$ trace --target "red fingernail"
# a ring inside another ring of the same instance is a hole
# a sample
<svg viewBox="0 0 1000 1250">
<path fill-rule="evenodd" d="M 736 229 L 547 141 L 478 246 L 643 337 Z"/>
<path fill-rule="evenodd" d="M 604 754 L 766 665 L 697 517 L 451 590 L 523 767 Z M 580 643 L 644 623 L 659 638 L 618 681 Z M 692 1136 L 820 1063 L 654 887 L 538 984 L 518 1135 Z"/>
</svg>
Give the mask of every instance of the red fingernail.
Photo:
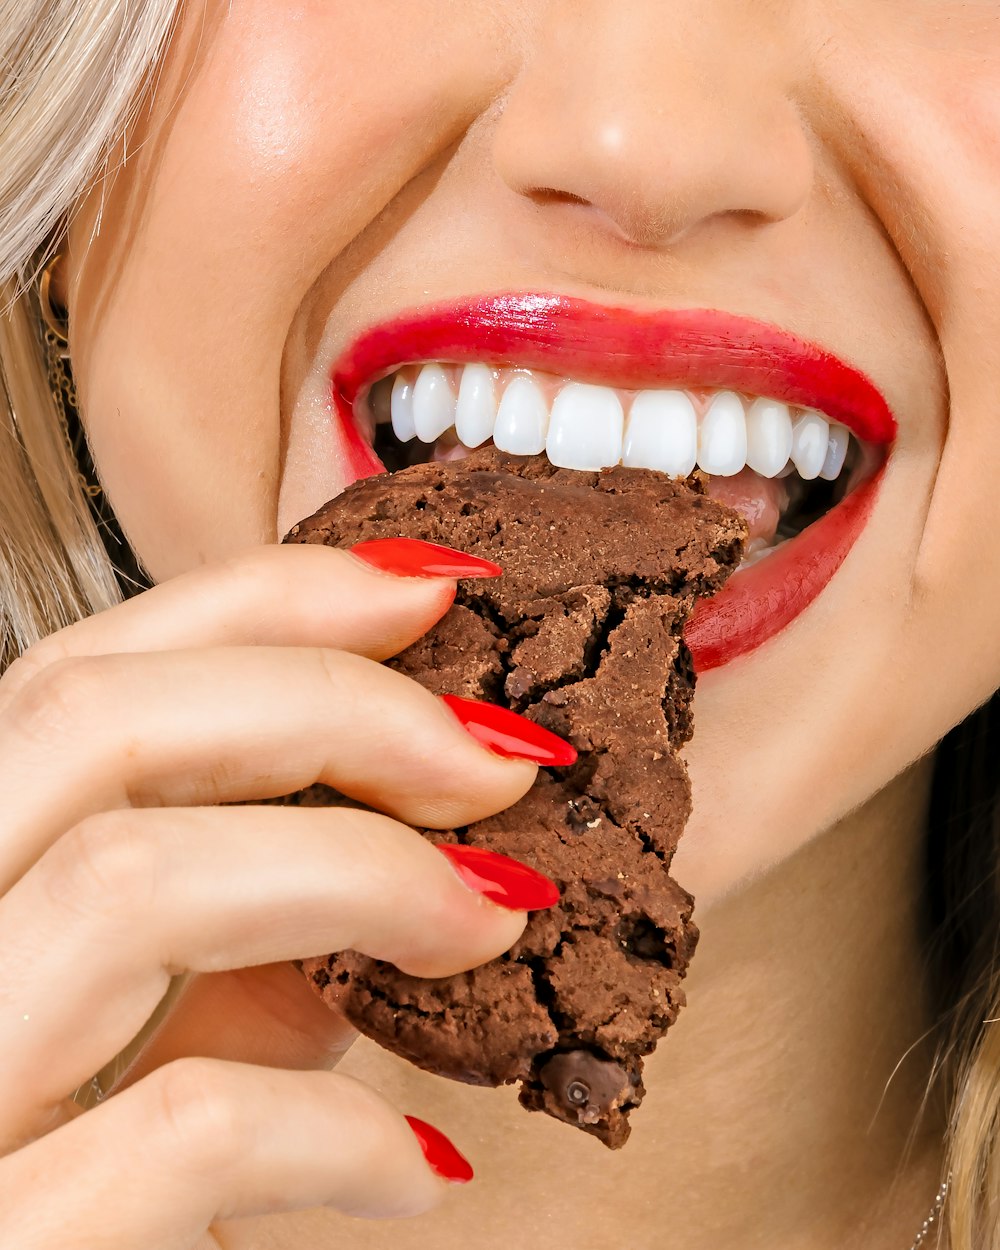
<svg viewBox="0 0 1000 1250">
<path fill-rule="evenodd" d="M 415 1117 L 405 1116 L 407 1122 L 416 1136 L 429 1166 L 437 1175 L 450 1182 L 463 1184 L 473 1179 L 474 1173 L 471 1165 L 444 1134 L 431 1125 Z"/>
<path fill-rule="evenodd" d="M 436 848 L 448 857 L 460 878 L 469 888 L 482 894 L 493 902 L 508 909 L 528 911 L 551 907 L 559 900 L 560 892 L 556 884 L 547 877 L 517 860 L 484 848 L 444 844 Z"/>
<path fill-rule="evenodd" d="M 503 757 L 525 759 L 545 766 L 563 766 L 573 764 L 577 758 L 577 752 L 568 742 L 524 717 L 497 705 L 445 694 L 441 699 L 458 718 L 464 727 L 482 746 Z"/>
<path fill-rule="evenodd" d="M 493 562 L 460 552 L 445 546 L 405 537 L 396 537 L 364 541 L 351 547 L 352 554 L 381 571 L 404 577 L 445 577 L 449 578 L 494 577 L 502 573 L 501 568 Z"/>
</svg>

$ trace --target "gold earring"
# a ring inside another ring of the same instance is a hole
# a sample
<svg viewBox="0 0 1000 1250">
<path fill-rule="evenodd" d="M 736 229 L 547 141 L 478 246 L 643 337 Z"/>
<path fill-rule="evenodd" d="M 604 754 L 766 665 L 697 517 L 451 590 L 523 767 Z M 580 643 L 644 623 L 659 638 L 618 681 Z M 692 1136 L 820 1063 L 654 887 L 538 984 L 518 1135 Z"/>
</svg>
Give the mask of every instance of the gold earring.
<svg viewBox="0 0 1000 1250">
<path fill-rule="evenodd" d="M 43 334 L 49 385 L 65 436 L 76 456 L 78 468 L 89 462 L 89 457 L 83 458 L 86 451 L 82 428 L 79 420 L 77 390 L 71 367 L 68 337 L 68 315 L 65 309 L 53 306 L 51 294 L 52 273 L 63 255 L 59 252 L 49 260 L 42 269 L 36 289 L 38 308 L 44 327 Z M 79 476 L 81 488 L 93 501 L 101 494 L 101 488 L 94 475 L 80 471 Z"/>
<path fill-rule="evenodd" d="M 52 274 L 61 257 L 61 253 L 52 257 L 44 266 L 33 288 L 46 356 L 48 382 L 60 422 L 76 463 L 80 487 L 87 499 L 107 553 L 113 565 L 123 598 L 127 599 L 153 584 L 127 542 L 96 473 L 78 409 L 77 387 L 72 373 L 68 337 L 68 312 L 53 305 L 51 295 Z"/>
<path fill-rule="evenodd" d="M 69 356 L 68 339 L 68 315 L 64 307 L 57 310 L 53 305 L 51 295 L 51 282 L 54 269 L 62 258 L 62 253 L 58 253 L 48 261 L 42 270 L 38 286 L 38 296 L 40 312 L 47 328 L 54 340 L 53 347 L 58 349 L 60 355 L 65 358 Z"/>
</svg>

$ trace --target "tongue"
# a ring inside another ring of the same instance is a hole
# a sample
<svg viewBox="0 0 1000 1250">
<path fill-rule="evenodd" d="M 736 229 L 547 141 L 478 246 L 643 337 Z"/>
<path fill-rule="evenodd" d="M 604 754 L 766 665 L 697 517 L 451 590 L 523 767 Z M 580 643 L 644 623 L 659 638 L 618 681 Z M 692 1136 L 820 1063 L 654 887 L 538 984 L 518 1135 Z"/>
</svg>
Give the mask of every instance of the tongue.
<svg viewBox="0 0 1000 1250">
<path fill-rule="evenodd" d="M 747 522 L 749 529 L 749 542 L 759 537 L 769 543 L 774 539 L 781 514 L 788 504 L 788 493 L 784 479 L 763 477 L 748 467 L 732 477 L 709 476 L 707 483 L 707 492 L 709 496 L 741 513 Z"/>
</svg>

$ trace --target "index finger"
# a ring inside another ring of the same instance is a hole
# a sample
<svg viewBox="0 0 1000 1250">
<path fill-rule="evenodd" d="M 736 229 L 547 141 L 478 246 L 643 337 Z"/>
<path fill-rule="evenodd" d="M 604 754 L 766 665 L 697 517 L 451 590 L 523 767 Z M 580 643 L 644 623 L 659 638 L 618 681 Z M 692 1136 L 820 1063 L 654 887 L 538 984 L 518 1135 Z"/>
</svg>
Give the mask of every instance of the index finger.
<svg viewBox="0 0 1000 1250">
<path fill-rule="evenodd" d="M 395 576 L 379 571 L 346 550 L 310 544 L 257 546 L 220 563 L 203 566 L 160 584 L 130 600 L 63 629 L 35 645 L 9 667 L 0 684 L 0 712 L 29 680 L 55 661 L 78 656 L 233 645 L 331 647 L 381 661 L 399 653 L 427 631 L 452 605 L 456 584 L 452 577 Z"/>
</svg>

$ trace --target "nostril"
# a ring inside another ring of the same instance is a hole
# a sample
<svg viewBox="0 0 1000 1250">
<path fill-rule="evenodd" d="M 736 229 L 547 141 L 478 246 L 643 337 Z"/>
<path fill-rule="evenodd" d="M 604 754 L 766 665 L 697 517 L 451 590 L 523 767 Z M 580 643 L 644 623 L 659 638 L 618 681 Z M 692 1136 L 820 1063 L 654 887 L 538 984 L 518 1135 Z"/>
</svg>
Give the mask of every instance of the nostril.
<svg viewBox="0 0 1000 1250">
<path fill-rule="evenodd" d="M 555 203 L 561 203 L 583 205 L 589 205 L 590 202 L 583 197 L 572 192 L 560 190 L 552 187 L 541 187 L 525 191 L 525 196 L 540 205 Z"/>
</svg>

